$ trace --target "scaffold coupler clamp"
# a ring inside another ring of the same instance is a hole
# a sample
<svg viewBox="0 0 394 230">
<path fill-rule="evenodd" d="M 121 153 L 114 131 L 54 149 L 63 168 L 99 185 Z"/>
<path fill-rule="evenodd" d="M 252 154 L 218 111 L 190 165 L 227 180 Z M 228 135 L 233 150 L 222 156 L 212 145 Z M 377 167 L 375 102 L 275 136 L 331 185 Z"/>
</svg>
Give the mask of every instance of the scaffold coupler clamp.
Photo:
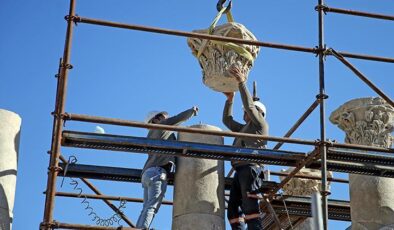
<svg viewBox="0 0 394 230">
<path fill-rule="evenodd" d="M 61 66 L 63 68 L 69 69 L 73 69 L 73 65 L 68 63 L 62 63 Z"/>
<path fill-rule="evenodd" d="M 317 94 L 316 97 L 319 102 L 321 102 L 321 101 L 329 98 L 329 96 L 328 95 L 323 93 L 324 94 Z"/>
<path fill-rule="evenodd" d="M 316 6 L 315 9 L 317 11 L 323 11 L 323 12 L 326 16 L 328 9 L 329 11 L 329 7 L 323 4 L 320 5 L 320 4 Z"/>
<path fill-rule="evenodd" d="M 65 16 L 65 20 L 69 22 L 69 21 L 72 22 L 70 21 L 74 22 L 75 26 L 79 25 L 77 23 L 81 22 L 81 18 L 77 15 L 71 15 L 73 16 L 67 15 Z"/>
<path fill-rule="evenodd" d="M 58 228 L 58 225 L 56 221 L 52 222 L 41 222 L 40 225 L 40 230 L 45 230 Z"/>
<path fill-rule="evenodd" d="M 59 172 L 63 170 L 63 168 L 58 166 L 50 166 L 49 168 L 48 166 L 48 171 L 53 172 Z"/>
<path fill-rule="evenodd" d="M 331 192 L 327 190 L 325 191 L 320 191 L 320 194 L 323 196 L 327 196 L 331 195 Z"/>
</svg>

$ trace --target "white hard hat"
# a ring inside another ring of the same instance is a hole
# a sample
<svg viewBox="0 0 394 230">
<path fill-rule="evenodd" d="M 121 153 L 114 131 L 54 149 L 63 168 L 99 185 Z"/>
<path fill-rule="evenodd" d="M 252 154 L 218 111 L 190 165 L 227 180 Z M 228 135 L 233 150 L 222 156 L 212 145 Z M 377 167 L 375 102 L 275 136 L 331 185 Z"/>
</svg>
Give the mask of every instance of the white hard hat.
<svg viewBox="0 0 394 230">
<path fill-rule="evenodd" d="M 253 102 L 255 106 L 259 109 L 260 109 L 263 114 L 263 117 L 266 117 L 266 108 L 264 104 L 259 101 L 255 101 Z"/>
<path fill-rule="evenodd" d="M 147 115 L 144 121 L 146 123 L 150 123 L 151 121 L 156 115 L 161 114 L 167 117 L 168 115 L 169 114 L 165 111 L 150 111 Z"/>
</svg>

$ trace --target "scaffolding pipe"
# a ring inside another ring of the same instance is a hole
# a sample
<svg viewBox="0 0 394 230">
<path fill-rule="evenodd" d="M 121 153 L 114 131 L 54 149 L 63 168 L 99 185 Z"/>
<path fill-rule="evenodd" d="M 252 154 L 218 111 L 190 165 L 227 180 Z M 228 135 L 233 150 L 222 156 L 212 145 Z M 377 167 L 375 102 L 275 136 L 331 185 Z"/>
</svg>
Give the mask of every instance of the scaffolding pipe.
<svg viewBox="0 0 394 230">
<path fill-rule="evenodd" d="M 56 222 L 52 222 L 48 224 L 52 225 L 51 226 L 51 229 L 66 229 L 85 230 L 140 230 L 140 229 L 128 227 L 118 226 L 120 227 L 115 227 L 97 226 L 85 225 L 77 224 L 73 224 Z"/>
<path fill-rule="evenodd" d="M 327 161 L 327 151 L 328 145 L 331 147 L 337 147 L 386 152 L 394 152 L 394 150 L 389 148 L 368 147 L 359 145 L 347 144 L 330 143 L 326 141 L 325 128 L 325 112 L 324 101 L 327 97 L 324 93 L 324 55 L 333 55 L 352 70 L 361 79 L 390 104 L 394 108 L 394 102 L 387 96 L 359 71 L 343 57 L 394 63 L 394 58 L 379 57 L 341 52 L 336 52 L 332 49 L 328 53 L 324 44 L 324 12 L 331 12 L 389 20 L 394 20 L 393 16 L 361 12 L 334 8 L 330 8 L 324 5 L 324 0 L 318 0 L 318 5 L 316 8 L 318 12 L 319 26 L 319 44 L 318 48 L 311 48 L 254 41 L 203 34 L 127 24 L 84 18 L 75 16 L 75 0 L 70 0 L 70 5 L 69 14 L 66 18 L 68 23 L 63 58 L 60 62 L 57 84 L 55 107 L 49 166 L 44 215 L 44 222 L 40 225 L 46 229 L 60 228 L 67 229 L 119 229 L 119 228 L 95 226 L 72 224 L 53 222 L 53 215 L 54 199 L 56 194 L 56 178 L 59 170 L 58 161 L 58 156 L 62 161 L 66 161 L 60 154 L 62 128 L 65 120 L 79 120 L 77 119 L 72 119 L 70 115 L 64 113 L 67 84 L 68 72 L 72 67 L 69 63 L 70 59 L 73 29 L 73 22 L 77 22 L 122 28 L 157 33 L 222 41 L 253 45 L 272 48 L 304 52 L 319 54 L 319 92 L 318 99 L 303 116 L 299 121 L 306 115 L 304 119 L 308 116 L 308 111 L 312 112 L 311 107 L 316 103 L 315 108 L 320 102 L 320 137 L 321 141 L 311 141 L 296 139 L 272 137 L 260 135 L 248 134 L 244 134 L 229 132 L 205 133 L 205 134 L 230 136 L 235 137 L 250 137 L 273 141 L 281 142 L 274 148 L 280 148 L 282 142 L 318 146 L 319 148 L 298 164 L 296 169 L 301 168 L 302 163 L 306 165 L 314 157 L 310 155 L 321 155 L 322 185 L 322 200 L 324 229 L 327 229 L 327 219 L 328 215 L 327 204 L 327 179 Z M 111 124 L 126 122 L 126 126 L 163 129 L 177 131 L 203 133 L 202 130 L 195 130 L 183 127 L 175 127 L 163 125 L 152 125 L 116 119 L 100 118 L 105 120 L 98 121 L 90 118 L 96 118 L 98 117 L 85 116 L 84 121 Z M 100 199 L 112 197 L 103 195 L 91 184 L 86 179 L 80 178 L 98 195 L 88 195 L 94 196 Z M 298 177 L 294 169 L 285 179 L 289 180 L 293 177 Z M 296 123 L 288 133 L 292 134 L 302 121 Z M 122 229 L 135 229 L 133 228 L 127 228 L 119 227 Z M 140 203 L 142 199 L 138 199 Z"/>
<path fill-rule="evenodd" d="M 349 62 L 339 53 L 334 50 L 335 49 L 330 48 L 328 51 L 335 57 L 345 65 L 349 68 L 365 83 L 387 102 L 389 104 L 393 107 L 394 107 L 394 102 L 381 90 L 371 81 L 355 67 Z"/>
<path fill-rule="evenodd" d="M 55 119 L 54 123 L 55 129 L 53 129 L 50 155 L 48 176 L 47 183 L 45 204 L 43 221 L 45 225 L 45 223 L 49 223 L 53 221 L 53 213 L 54 203 L 56 188 L 56 180 L 58 172 L 58 158 L 60 154 L 61 143 L 62 129 L 64 121 L 61 116 L 64 112 L 65 107 L 66 91 L 67 85 L 68 71 L 71 67 L 70 62 L 71 49 L 72 41 L 73 29 L 74 23 L 72 19 L 75 13 L 75 0 L 70 0 L 70 5 L 69 14 L 70 16 L 67 21 L 67 30 L 66 34 L 64 51 L 60 71 L 60 75 L 58 77 L 58 88 L 56 98 L 54 119 Z M 45 227 L 43 228 L 50 229 Z"/>
<path fill-rule="evenodd" d="M 326 144 L 325 121 L 325 101 L 328 97 L 325 93 L 325 83 L 324 64 L 324 60 L 326 48 L 324 40 L 324 7 L 322 7 L 324 4 L 324 0 L 318 0 L 318 6 L 315 8 L 318 12 L 318 46 L 319 54 L 318 52 L 319 62 L 319 93 L 318 97 L 320 104 L 320 140 L 321 140 L 319 148 L 321 160 L 321 173 L 322 181 L 321 185 L 322 203 L 323 229 L 326 230 L 328 229 L 328 203 L 327 195 L 330 193 L 327 190 L 327 148 Z"/>
<path fill-rule="evenodd" d="M 289 130 L 284 136 L 285 137 L 290 137 L 295 131 L 310 114 L 317 106 L 318 104 L 318 100 L 315 100 L 311 106 L 308 109 L 301 117 Z M 273 149 L 274 150 L 279 150 L 280 147 L 284 144 L 283 142 L 279 142 Z M 227 177 L 231 177 L 235 169 L 231 168 L 227 175 Z"/>
<path fill-rule="evenodd" d="M 319 100 L 315 100 L 312 104 L 302 116 L 297 121 L 289 130 L 284 136 L 285 137 L 290 137 L 296 130 L 305 120 L 314 110 L 319 104 Z M 272 149 L 277 150 L 283 145 L 283 142 L 279 142 L 279 143 Z"/>
<path fill-rule="evenodd" d="M 316 149 L 304 159 L 299 161 L 297 165 L 276 187 L 269 192 L 270 199 L 281 189 L 305 166 L 312 162 L 315 158 L 319 156 L 320 152 L 319 149 Z"/>
<path fill-rule="evenodd" d="M 292 177 L 297 178 L 308 179 L 317 180 L 321 180 L 322 178 L 318 176 L 305 175 L 297 174 L 296 174 Z M 327 180 L 332 182 L 343 183 L 349 183 L 349 181 L 344 179 L 334 178 L 328 177 Z M 270 175 L 279 176 L 287 176 L 290 174 L 288 173 L 280 172 L 276 172 L 270 171 Z"/>
<path fill-rule="evenodd" d="M 348 149 L 353 149 L 369 151 L 385 152 L 390 153 L 394 153 L 394 149 L 392 148 L 387 148 L 368 146 L 368 147 L 364 145 L 353 144 L 339 143 L 330 142 L 326 144 L 329 145 L 329 149 L 331 147 L 343 148 Z"/>
<path fill-rule="evenodd" d="M 113 118 L 107 118 L 103 117 L 86 115 L 78 114 L 72 114 L 66 113 L 62 116 L 64 120 L 76 121 L 105 124 L 124 126 L 141 128 L 165 130 L 185 132 L 213 135 L 233 137 L 253 138 L 272 141 L 297 144 L 302 144 L 314 146 L 318 146 L 319 145 L 318 141 L 304 140 L 300 139 L 284 138 L 267 136 L 254 134 L 242 133 L 227 131 L 219 131 L 207 130 L 177 126 L 147 123 L 133 121 Z M 386 148 L 369 146 L 350 144 L 339 143 L 329 142 L 331 143 L 325 143 L 331 147 L 339 147 L 349 149 L 356 149 L 361 150 L 383 152 L 394 153 L 394 148 Z"/>
<path fill-rule="evenodd" d="M 87 194 L 70 193 L 64 192 L 58 192 L 57 191 L 56 196 L 65 197 L 80 198 L 99 199 L 104 200 L 123 201 L 132 202 L 143 203 L 143 199 L 118 196 L 99 195 Z M 173 205 L 173 202 L 164 200 L 163 202 L 162 200 L 162 204 L 167 205 Z"/>
<path fill-rule="evenodd" d="M 181 132 L 196 133 L 220 136 L 256 138 L 264 140 L 273 141 L 278 141 L 289 143 L 298 144 L 302 144 L 315 146 L 316 142 L 314 141 L 298 139 L 285 138 L 262 135 L 235 132 L 227 131 L 205 130 L 196 128 L 190 128 L 179 126 L 156 124 L 131 121 L 118 119 L 99 117 L 86 115 L 74 114 L 65 114 L 64 117 L 65 120 L 70 120 L 96 123 L 116 125 L 127 126 L 142 128 L 155 129 L 164 130 L 168 130 Z"/>
<path fill-rule="evenodd" d="M 105 26 L 133 30 L 164 34 L 187 37 L 190 37 L 203 39 L 220 41 L 231 42 L 239 44 L 243 44 L 259 46 L 269 48 L 280 49 L 303 52 L 317 54 L 319 51 L 314 48 L 311 48 L 284 44 L 270 43 L 258 41 L 246 40 L 235 38 L 204 34 L 175 30 L 165 29 L 161 28 L 144 26 L 140 25 L 120 23 L 95 19 L 80 17 L 73 17 L 75 23 L 82 23 Z M 394 63 L 394 59 L 393 58 L 374 56 L 360 54 L 356 54 L 341 52 L 343 56 L 351 58 L 367 60 L 385 62 Z"/>
<path fill-rule="evenodd" d="M 116 213 L 119 214 L 122 219 L 131 227 L 135 227 L 135 226 L 132 221 L 127 218 L 123 212 L 119 210 L 116 206 L 109 201 L 105 199 L 102 200 Z M 90 188 L 96 195 L 103 196 L 103 195 L 91 182 L 84 178 L 79 178 L 82 182 Z M 63 163 L 67 164 L 68 163 L 66 159 L 61 155 L 60 154 L 60 159 Z"/>
<path fill-rule="evenodd" d="M 296 123 L 294 124 L 284 136 L 285 137 L 290 137 L 296 130 L 305 120 L 313 111 L 317 106 L 319 104 L 317 99 L 312 104 Z M 284 144 L 283 142 L 279 142 L 273 149 L 274 150 L 279 150 L 280 147 Z M 227 175 L 227 177 L 231 177 L 235 169 L 231 168 Z"/>
<path fill-rule="evenodd" d="M 394 16 L 372 13 L 358 11 L 345 9 L 335 8 L 324 6 L 324 12 L 329 12 L 341 14 L 352 15 L 364 17 L 387 20 L 393 20 L 394 22 Z"/>
</svg>

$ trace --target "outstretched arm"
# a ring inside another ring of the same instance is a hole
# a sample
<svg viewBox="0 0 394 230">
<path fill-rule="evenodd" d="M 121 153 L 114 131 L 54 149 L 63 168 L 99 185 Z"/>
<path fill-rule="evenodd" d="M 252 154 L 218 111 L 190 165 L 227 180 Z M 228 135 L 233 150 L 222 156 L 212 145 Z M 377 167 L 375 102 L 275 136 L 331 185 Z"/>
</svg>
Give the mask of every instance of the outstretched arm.
<svg viewBox="0 0 394 230">
<path fill-rule="evenodd" d="M 235 93 L 234 92 L 228 93 L 227 92 L 223 94 L 225 94 L 227 98 L 224 108 L 223 113 L 222 121 L 226 126 L 228 128 L 232 131 L 234 132 L 238 132 L 242 129 L 243 125 L 239 123 L 234 120 L 232 114 L 233 98 Z"/>
<path fill-rule="evenodd" d="M 234 66 L 229 69 L 230 74 L 235 77 L 239 84 L 239 89 L 241 97 L 245 111 L 246 112 L 253 123 L 255 125 L 259 127 L 263 127 L 267 125 L 264 118 L 260 112 L 258 111 L 253 102 L 252 96 L 250 94 L 249 90 L 247 89 L 246 82 L 246 78 L 245 76 L 238 67 Z"/>
<path fill-rule="evenodd" d="M 163 120 L 159 123 L 161 124 L 170 125 L 178 125 L 186 121 L 193 116 L 196 116 L 198 111 L 198 107 L 196 106 L 182 112 L 177 115 L 173 116 Z"/>
</svg>

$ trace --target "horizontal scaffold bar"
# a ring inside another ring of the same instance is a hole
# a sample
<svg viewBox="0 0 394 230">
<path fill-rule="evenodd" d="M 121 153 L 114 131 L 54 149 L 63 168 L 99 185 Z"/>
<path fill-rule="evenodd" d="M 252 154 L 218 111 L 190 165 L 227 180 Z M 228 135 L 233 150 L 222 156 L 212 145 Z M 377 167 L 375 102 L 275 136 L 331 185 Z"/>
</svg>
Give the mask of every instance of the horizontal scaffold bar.
<svg viewBox="0 0 394 230">
<path fill-rule="evenodd" d="M 120 167 L 98 166 L 94 165 L 74 164 L 69 164 L 66 168 L 66 164 L 60 162 L 61 171 L 59 172 L 59 176 L 92 179 L 104 180 L 119 181 L 128 182 L 132 182 L 141 183 L 141 178 L 142 170 L 140 169 L 124 168 Z M 273 189 L 278 183 L 271 181 L 264 181 L 262 188 L 263 192 Z M 225 189 L 228 190 L 230 189 L 232 182 L 233 178 L 227 177 L 229 178 L 225 178 Z M 170 173 L 168 176 L 168 184 L 173 186 L 174 182 L 174 174 Z M 66 175 L 63 169 L 67 168 Z"/>
<path fill-rule="evenodd" d="M 109 150 L 127 152 L 157 153 L 158 154 L 183 156 L 190 157 L 235 161 L 245 161 L 259 163 L 279 165 L 295 165 L 300 160 L 304 159 L 307 154 L 299 152 L 294 152 L 279 150 L 241 148 L 230 146 L 189 142 L 152 139 L 141 137 L 126 136 L 103 134 L 68 131 L 63 131 L 62 146 L 83 148 Z"/>
<path fill-rule="evenodd" d="M 373 13 L 358 11 L 346 9 L 336 8 L 324 6 L 322 6 L 325 13 L 326 12 L 331 12 L 340 14 L 344 14 L 357 16 L 373 18 L 377 19 L 390 20 L 394 21 L 394 16 L 390 15 L 386 15 L 382 14 Z"/>
<path fill-rule="evenodd" d="M 306 140 L 284 137 L 278 137 L 255 134 L 226 131 L 208 130 L 196 128 L 169 125 L 146 123 L 135 121 L 121 119 L 115 118 L 111 118 L 81 114 L 76 114 L 66 113 L 62 115 L 65 120 L 78 121 L 122 126 L 142 128 L 153 129 L 176 131 L 180 132 L 193 133 L 197 133 L 209 135 L 225 136 L 232 137 L 249 138 L 253 138 L 270 141 L 277 142 L 282 142 L 287 143 L 309 145 L 316 146 L 320 146 L 319 142 L 315 140 Z M 388 152 L 394 153 L 394 149 L 371 146 L 338 143 L 334 142 L 331 142 L 327 145 L 334 147 L 372 151 Z M 274 149 L 279 149 L 275 147 Z"/>
<path fill-rule="evenodd" d="M 311 217 L 311 199 L 308 197 L 286 196 L 281 196 L 277 195 L 272 199 L 271 203 L 274 209 L 279 213 L 285 214 L 285 210 L 284 201 L 289 212 L 296 216 L 300 216 Z M 350 221 L 350 206 L 349 201 L 339 200 L 333 200 L 328 200 L 329 218 L 335 220 Z M 131 202 L 137 202 L 142 203 L 144 199 L 126 197 L 97 195 L 89 194 L 68 193 L 64 192 L 57 192 L 56 196 L 62 197 L 77 198 L 85 199 L 83 198 L 96 199 L 106 199 L 110 200 L 117 201 L 121 200 Z M 163 201 L 163 204 L 168 205 L 173 205 L 173 201 Z"/>
<path fill-rule="evenodd" d="M 64 131 L 62 138 L 62 146 L 127 152 L 144 153 L 190 157 L 234 161 L 241 161 L 275 165 L 296 166 L 300 160 L 304 160 L 308 153 L 266 149 L 240 148 L 232 146 L 197 143 L 143 138 L 145 137 L 137 137 L 103 134 L 68 131 Z M 350 151 L 335 151 L 329 148 L 327 165 L 329 170 L 334 171 L 358 174 L 387 177 L 394 177 L 394 155 L 370 152 Z M 321 167 L 319 160 L 317 160 L 306 167 L 318 169 Z"/>
<path fill-rule="evenodd" d="M 117 227 L 97 226 L 89 225 L 77 224 L 63 223 L 55 221 L 54 222 L 48 223 L 47 223 L 44 225 L 50 226 L 51 229 L 66 229 L 85 230 L 129 230 L 141 230 L 137 228 L 119 226 Z M 43 223 L 40 224 L 43 225 Z"/>
<path fill-rule="evenodd" d="M 277 214 L 286 214 L 286 207 L 289 215 L 312 217 L 311 208 L 311 198 L 307 197 L 283 196 L 283 198 L 280 196 L 276 196 L 272 201 L 271 199 L 271 204 Z M 350 205 L 349 201 L 337 200 L 333 200 L 329 199 L 328 202 L 328 218 L 334 220 L 349 221 L 351 220 L 350 215 Z M 285 208 L 283 202 L 285 201 L 286 206 Z"/>
<path fill-rule="evenodd" d="M 299 46 L 270 43 L 258 41 L 240 39 L 228 37 L 218 36 L 198 33 L 175 30 L 166 29 L 139 25 L 114 22 L 96 19 L 77 16 L 72 16 L 74 23 L 82 23 L 89 24 L 112 27 L 126 29 L 156 33 L 172 35 L 178 36 L 199 38 L 203 39 L 221 41 L 229 42 L 233 42 L 239 44 L 244 44 L 253 45 L 270 48 L 289 50 L 296 51 L 312 53 L 316 54 L 319 53 L 319 50 L 315 48 L 301 47 Z M 351 58 L 368 60 L 384 62 L 394 63 L 394 59 L 393 58 L 373 56 L 361 54 L 357 54 L 342 52 L 340 52 L 343 56 Z"/>
</svg>

